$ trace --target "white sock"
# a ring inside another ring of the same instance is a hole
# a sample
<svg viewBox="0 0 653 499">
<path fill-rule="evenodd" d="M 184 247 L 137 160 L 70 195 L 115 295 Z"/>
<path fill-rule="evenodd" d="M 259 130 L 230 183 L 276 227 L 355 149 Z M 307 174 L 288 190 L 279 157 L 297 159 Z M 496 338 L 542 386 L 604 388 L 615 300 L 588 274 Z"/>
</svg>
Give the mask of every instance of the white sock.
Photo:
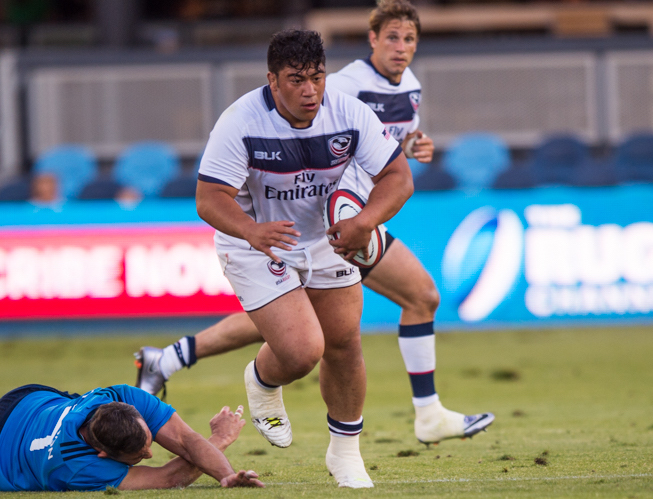
<svg viewBox="0 0 653 499">
<path fill-rule="evenodd" d="M 159 368 L 166 381 L 173 374 L 186 366 L 190 366 L 191 350 L 188 337 L 183 337 L 177 342 L 163 349 L 163 354 L 160 360 Z"/>
</svg>

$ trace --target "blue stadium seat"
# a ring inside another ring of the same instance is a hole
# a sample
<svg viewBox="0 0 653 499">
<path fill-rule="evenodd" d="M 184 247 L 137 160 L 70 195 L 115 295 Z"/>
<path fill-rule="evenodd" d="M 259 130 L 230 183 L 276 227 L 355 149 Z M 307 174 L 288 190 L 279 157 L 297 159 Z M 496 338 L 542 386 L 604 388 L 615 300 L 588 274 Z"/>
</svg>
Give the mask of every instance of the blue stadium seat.
<svg viewBox="0 0 653 499">
<path fill-rule="evenodd" d="M 496 177 L 510 166 L 510 154 L 507 146 L 501 138 L 493 134 L 485 133 L 468 133 L 460 136 L 448 147 L 443 156 L 442 163 L 445 171 L 454 177 L 458 187 L 467 190 L 475 190 L 490 187 Z"/>
<path fill-rule="evenodd" d="M 104 200 L 115 199 L 122 186 L 121 184 L 110 178 L 99 177 L 84 186 L 77 198 L 81 200 Z"/>
<path fill-rule="evenodd" d="M 492 189 L 516 189 L 531 188 L 535 186 L 536 182 L 532 171 L 530 167 L 526 165 L 514 165 L 497 176 L 492 185 Z"/>
<path fill-rule="evenodd" d="M 577 168 L 572 180 L 573 185 L 580 187 L 590 187 L 611 186 L 617 184 L 618 180 L 613 165 L 612 161 L 589 161 Z"/>
<path fill-rule="evenodd" d="M 14 177 L 3 182 L 0 186 L 0 202 L 17 202 L 28 201 L 30 197 L 30 180 L 26 177 Z"/>
<path fill-rule="evenodd" d="M 160 198 L 193 198 L 195 197 L 197 182 L 196 176 L 191 176 L 187 175 L 173 179 L 166 184 L 160 194 Z"/>
<path fill-rule="evenodd" d="M 97 159 L 91 151 L 85 147 L 77 145 L 62 145 L 53 148 L 41 155 L 34 164 L 32 174 L 38 174 L 47 173 L 55 175 L 59 182 L 60 195 L 64 198 L 75 198 L 79 194 L 83 187 L 97 175 L 98 169 Z"/>
<path fill-rule="evenodd" d="M 615 173 L 618 181 L 623 183 L 632 182 L 653 182 L 653 134 L 649 133 L 640 133 L 632 135 L 628 138 L 617 147 L 615 154 L 614 163 Z"/>
<path fill-rule="evenodd" d="M 454 189 L 456 186 L 456 181 L 451 175 L 440 168 L 439 165 L 432 165 L 427 165 L 428 168 L 414 178 L 414 187 L 416 191 L 441 190 L 445 190 Z"/>
<path fill-rule="evenodd" d="M 569 134 L 561 134 L 548 137 L 534 150 L 530 165 L 537 185 L 572 185 L 578 182 L 577 176 L 579 169 L 588 167 L 588 163 L 591 159 L 589 147 L 577 137 Z"/>
<path fill-rule="evenodd" d="M 119 156 L 113 170 L 114 179 L 124 186 L 128 186 L 138 190 L 145 197 L 155 197 L 159 195 L 166 184 L 180 174 L 181 168 L 179 158 L 176 152 L 170 145 L 160 142 L 148 141 L 134 144 L 129 147 Z"/>
</svg>

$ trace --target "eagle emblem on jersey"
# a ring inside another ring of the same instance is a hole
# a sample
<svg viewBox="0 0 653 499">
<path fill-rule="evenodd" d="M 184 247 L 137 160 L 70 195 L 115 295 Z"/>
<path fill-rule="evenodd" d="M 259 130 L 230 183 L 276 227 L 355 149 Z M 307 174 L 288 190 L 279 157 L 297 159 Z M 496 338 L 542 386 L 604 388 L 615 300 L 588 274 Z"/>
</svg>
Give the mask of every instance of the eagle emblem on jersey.
<svg viewBox="0 0 653 499">
<path fill-rule="evenodd" d="M 351 145 L 352 139 L 352 135 L 338 135 L 331 138 L 328 143 L 330 152 L 337 158 L 340 158 L 348 154 Z"/>
<path fill-rule="evenodd" d="M 412 106 L 415 112 L 417 112 L 420 104 L 421 98 L 421 93 L 419 92 L 413 92 L 409 93 L 409 99 Z"/>
<path fill-rule="evenodd" d="M 270 272 L 274 275 L 278 277 L 279 277 L 283 276 L 286 272 L 286 266 L 285 262 L 281 261 L 283 262 L 278 263 L 272 260 L 270 260 L 267 265 Z"/>
</svg>

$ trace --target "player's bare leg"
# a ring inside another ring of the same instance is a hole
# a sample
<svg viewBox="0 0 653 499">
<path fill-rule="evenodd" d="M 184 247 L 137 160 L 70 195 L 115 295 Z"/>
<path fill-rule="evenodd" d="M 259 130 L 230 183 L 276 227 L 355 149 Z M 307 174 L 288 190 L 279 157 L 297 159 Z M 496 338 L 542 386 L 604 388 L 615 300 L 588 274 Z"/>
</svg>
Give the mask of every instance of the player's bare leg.
<svg viewBox="0 0 653 499">
<path fill-rule="evenodd" d="M 291 426 L 283 403 L 281 386 L 303 377 L 312 371 L 324 353 L 324 339 L 321 327 L 311 303 L 304 289 L 297 288 L 257 310 L 249 312 L 249 316 L 262 334 L 266 341 L 261 348 L 255 360 L 245 368 L 245 382 L 251 418 L 255 427 L 271 444 L 281 447 L 288 447 L 292 441 Z"/>
<path fill-rule="evenodd" d="M 395 239 L 378 265 L 371 270 L 363 282 L 366 286 L 402 307 L 400 322 L 399 344 L 403 359 L 410 377 L 413 393 L 413 403 L 415 407 L 415 432 L 417 439 L 425 443 L 435 443 L 448 438 L 461 438 L 473 435 L 486 428 L 495 419 L 491 412 L 469 416 L 443 408 L 435 388 L 435 336 L 433 330 L 433 320 L 440 301 L 440 297 L 433 280 L 417 258 L 401 241 Z"/>
<path fill-rule="evenodd" d="M 138 373 L 136 386 L 155 396 L 163 387 L 165 395 L 165 384 L 171 375 L 185 367 L 189 368 L 199 359 L 232 351 L 263 340 L 257 328 L 245 312 L 241 312 L 229 316 L 225 318 L 194 336 L 183 337 L 178 341 L 162 349 L 149 346 L 143 348 L 135 354 Z"/>
<path fill-rule="evenodd" d="M 195 342 L 196 356 L 198 360 L 206 357 L 218 355 L 242 348 L 251 344 L 264 341 L 256 326 L 245 312 L 239 312 L 231 315 L 221 320 L 215 324 L 195 335 Z"/>
<path fill-rule="evenodd" d="M 362 488 L 374 487 L 366 471 L 359 447 L 359 436 L 363 426 L 362 413 L 366 389 L 366 376 L 360 337 L 360 319 L 362 312 L 362 289 L 359 284 L 345 288 L 326 290 L 307 289 L 324 333 L 325 349 L 320 365 L 320 388 L 328 410 L 327 420 L 331 437 L 326 456 L 327 468 L 341 487 Z"/>
</svg>

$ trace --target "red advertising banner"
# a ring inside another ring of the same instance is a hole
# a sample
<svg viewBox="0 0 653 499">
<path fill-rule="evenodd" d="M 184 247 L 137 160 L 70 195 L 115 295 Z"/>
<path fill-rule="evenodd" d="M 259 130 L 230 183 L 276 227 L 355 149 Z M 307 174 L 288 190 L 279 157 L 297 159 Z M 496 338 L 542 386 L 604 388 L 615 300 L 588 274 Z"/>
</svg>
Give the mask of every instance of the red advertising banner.
<svg viewBox="0 0 653 499">
<path fill-rule="evenodd" d="M 223 275 L 213 244 L 213 230 L 206 226 L 165 224 L 158 226 L 105 226 L 0 230 L 0 319 L 93 318 L 117 318 L 219 315 L 243 310 L 228 281 Z"/>
</svg>

